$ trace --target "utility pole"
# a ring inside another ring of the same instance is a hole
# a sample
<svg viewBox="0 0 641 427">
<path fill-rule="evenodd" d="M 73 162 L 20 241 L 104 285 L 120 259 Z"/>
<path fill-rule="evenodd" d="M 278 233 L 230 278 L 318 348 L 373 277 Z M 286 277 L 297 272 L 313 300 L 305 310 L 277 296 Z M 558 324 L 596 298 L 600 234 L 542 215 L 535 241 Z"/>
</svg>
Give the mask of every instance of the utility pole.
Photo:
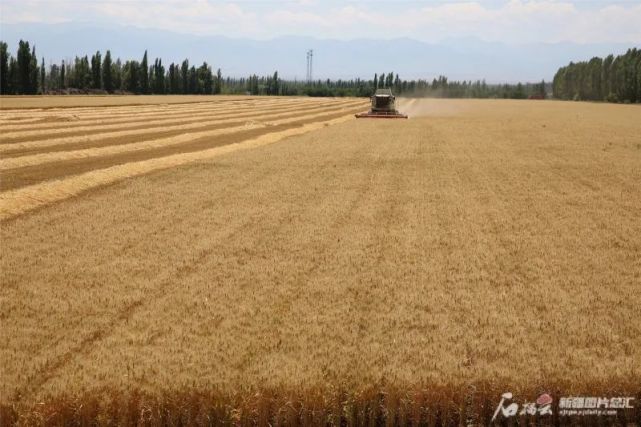
<svg viewBox="0 0 641 427">
<path fill-rule="evenodd" d="M 311 49 L 307 51 L 307 64 L 306 79 L 308 83 L 311 83 L 313 78 L 313 50 Z"/>
</svg>

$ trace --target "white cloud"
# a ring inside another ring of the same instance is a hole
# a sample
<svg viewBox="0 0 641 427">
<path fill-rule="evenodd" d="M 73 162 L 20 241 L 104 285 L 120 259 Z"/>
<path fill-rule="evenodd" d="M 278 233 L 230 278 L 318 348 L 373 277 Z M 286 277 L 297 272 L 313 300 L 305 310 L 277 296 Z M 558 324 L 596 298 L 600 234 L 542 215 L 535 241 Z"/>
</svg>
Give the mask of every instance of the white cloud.
<svg viewBox="0 0 641 427">
<path fill-rule="evenodd" d="M 616 42 L 641 43 L 641 2 L 618 3 L 605 1 L 590 3 L 590 7 L 576 1 L 530 0 L 510 0 L 497 4 L 480 1 L 432 2 L 389 2 L 355 1 L 346 4 L 335 0 L 306 0 L 256 1 L 176 0 L 156 1 L 134 0 L 129 1 L 107 0 L 88 1 L 68 0 L 2 0 L 0 18 L 5 23 L 30 22 L 57 22 L 80 21 L 117 23 L 148 28 L 157 28 L 193 34 L 220 34 L 235 37 L 268 38 L 284 35 L 304 35 L 325 38 L 391 38 L 404 36 L 429 41 L 455 37 L 475 37 L 490 41 L 501 41 L 510 43 L 571 41 L 584 43 L 595 42 Z"/>
</svg>

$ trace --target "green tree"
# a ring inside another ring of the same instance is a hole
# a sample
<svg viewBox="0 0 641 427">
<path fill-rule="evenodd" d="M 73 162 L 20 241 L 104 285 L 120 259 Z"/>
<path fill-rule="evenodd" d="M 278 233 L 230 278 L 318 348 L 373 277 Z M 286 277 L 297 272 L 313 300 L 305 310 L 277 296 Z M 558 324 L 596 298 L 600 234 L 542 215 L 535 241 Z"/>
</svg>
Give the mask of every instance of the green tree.
<svg viewBox="0 0 641 427">
<path fill-rule="evenodd" d="M 514 92 L 512 98 L 517 99 L 525 99 L 526 97 L 522 83 L 519 82 L 516 87 Z"/>
<path fill-rule="evenodd" d="M 546 85 L 545 80 L 542 80 L 540 84 L 539 83 L 538 93 L 542 98 L 546 98 L 547 96 L 546 89 Z"/>
<path fill-rule="evenodd" d="M 400 78 L 398 74 L 396 74 L 394 79 L 394 83 L 393 85 L 394 89 L 394 93 L 399 94 L 401 93 L 401 88 L 402 86 Z"/>
<path fill-rule="evenodd" d="M 612 92 L 612 75 L 611 77 L 612 69 L 612 64 L 614 60 L 614 55 L 609 55 L 602 61 L 601 82 L 602 96 L 601 100 L 606 100 Z"/>
<path fill-rule="evenodd" d="M 101 53 L 98 51 L 91 57 L 91 87 L 94 89 L 101 89 L 102 85 L 101 73 L 102 73 Z"/>
<path fill-rule="evenodd" d="M 136 61 L 126 61 L 123 67 L 123 80 L 122 85 L 125 90 L 132 93 L 137 94 L 141 93 L 140 82 L 140 73 L 141 65 Z"/>
<path fill-rule="evenodd" d="M 84 90 L 89 89 L 92 85 L 92 78 L 90 66 L 88 56 L 81 57 L 83 58 L 76 57 L 75 59 L 72 76 L 72 87 Z"/>
<path fill-rule="evenodd" d="M 215 84 L 214 90 L 214 94 L 221 94 L 222 92 L 222 79 L 223 79 L 221 70 L 219 67 L 217 70 Z"/>
<path fill-rule="evenodd" d="M 247 90 L 250 94 L 254 95 L 258 95 L 259 93 L 259 87 L 258 76 L 254 75 L 253 75 L 248 78 L 247 83 Z"/>
<path fill-rule="evenodd" d="M 60 87 L 60 67 L 56 64 L 51 64 L 49 72 L 46 78 L 46 86 L 48 90 L 58 90 Z"/>
<path fill-rule="evenodd" d="M 181 89 L 183 94 L 185 94 L 190 93 L 189 76 L 189 63 L 187 59 L 186 59 L 182 62 L 181 67 Z"/>
<path fill-rule="evenodd" d="M 623 76 L 622 80 L 623 88 L 623 100 L 626 102 L 637 102 L 636 89 L 637 80 L 636 73 L 637 66 L 636 59 L 637 49 L 629 49 L 622 58 Z"/>
<path fill-rule="evenodd" d="M 280 93 L 280 81 L 277 70 L 276 72 L 275 70 L 273 77 L 272 76 L 271 94 L 274 95 L 279 95 Z"/>
<path fill-rule="evenodd" d="M 111 70 L 112 77 L 114 90 L 123 90 L 122 63 L 119 57 L 112 65 Z"/>
<path fill-rule="evenodd" d="M 17 55 L 17 70 L 18 78 L 17 85 L 15 89 L 15 93 L 20 94 L 33 94 L 32 79 L 32 58 L 29 43 L 22 40 L 20 40 Z"/>
<path fill-rule="evenodd" d="M 214 85 L 213 76 L 211 68 L 205 61 L 197 71 L 198 79 L 198 86 L 197 93 L 206 94 L 213 94 Z"/>
<path fill-rule="evenodd" d="M 187 93 L 191 94 L 195 94 L 199 93 L 198 76 L 195 66 L 193 66 L 189 69 L 188 80 L 188 91 Z"/>
<path fill-rule="evenodd" d="M 9 60 L 8 83 L 8 94 L 14 94 L 18 93 L 19 83 L 20 79 L 17 61 L 12 55 Z"/>
<path fill-rule="evenodd" d="M 181 92 L 180 75 L 179 67 L 173 63 L 169 66 L 169 93 L 174 94 L 178 94 Z"/>
<path fill-rule="evenodd" d="M 589 72 L 590 91 L 589 98 L 591 100 L 599 100 L 603 99 L 602 76 L 603 65 L 603 61 L 601 58 L 595 57 L 590 60 L 588 64 Z"/>
<path fill-rule="evenodd" d="M 102 84 L 104 89 L 109 93 L 113 93 L 114 88 L 113 73 L 112 67 L 113 65 L 110 50 L 106 50 L 104 61 L 102 63 L 102 68 L 101 72 L 102 76 Z"/>
<path fill-rule="evenodd" d="M 636 102 L 641 103 L 641 49 L 637 49 L 636 72 Z"/>
<path fill-rule="evenodd" d="M 29 69 L 29 94 L 37 94 L 39 85 L 39 69 L 36 55 L 36 51 L 35 46 L 33 46 L 31 54 Z"/>
<path fill-rule="evenodd" d="M 64 60 L 63 60 L 61 65 L 60 80 L 60 87 L 63 89 L 67 88 L 66 87 L 66 81 L 65 79 L 66 77 L 65 72 L 66 74 L 66 69 Z"/>
<path fill-rule="evenodd" d="M 165 70 L 162 64 L 162 60 L 159 58 L 157 58 L 154 63 L 153 70 L 153 78 L 154 84 L 153 89 L 154 93 L 159 94 L 165 94 Z"/>
<path fill-rule="evenodd" d="M 40 82 L 41 93 L 44 94 L 46 90 L 46 80 L 45 82 L 46 74 L 45 65 L 44 61 L 44 57 L 42 57 L 40 71 Z"/>
<path fill-rule="evenodd" d="M 0 41 L 0 94 L 8 94 L 10 89 L 9 86 L 9 58 L 8 47 L 7 43 Z"/>
<path fill-rule="evenodd" d="M 139 67 L 140 73 L 140 83 L 139 85 L 141 93 L 145 94 L 149 93 L 149 87 L 150 89 L 149 80 L 149 74 L 148 63 L 147 52 L 145 49 L 144 55 Z"/>
</svg>

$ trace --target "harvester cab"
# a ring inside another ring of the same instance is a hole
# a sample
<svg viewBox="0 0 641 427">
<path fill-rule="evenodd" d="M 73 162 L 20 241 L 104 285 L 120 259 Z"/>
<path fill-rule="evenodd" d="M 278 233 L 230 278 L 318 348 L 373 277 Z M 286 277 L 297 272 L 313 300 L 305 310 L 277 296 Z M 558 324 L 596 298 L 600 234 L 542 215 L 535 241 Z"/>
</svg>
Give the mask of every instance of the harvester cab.
<svg viewBox="0 0 641 427">
<path fill-rule="evenodd" d="M 356 114 L 356 118 L 408 118 L 408 116 L 399 112 L 396 108 L 395 103 L 395 98 L 390 88 L 384 89 L 377 89 L 376 93 L 371 98 L 371 108 L 369 112 Z"/>
</svg>

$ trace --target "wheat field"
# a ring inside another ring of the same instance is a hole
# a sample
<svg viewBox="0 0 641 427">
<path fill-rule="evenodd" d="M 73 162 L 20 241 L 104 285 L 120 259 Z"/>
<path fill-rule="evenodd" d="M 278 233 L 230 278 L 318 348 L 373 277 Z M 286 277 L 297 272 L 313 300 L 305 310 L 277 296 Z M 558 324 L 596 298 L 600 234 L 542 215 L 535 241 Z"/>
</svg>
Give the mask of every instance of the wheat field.
<svg viewBox="0 0 641 427">
<path fill-rule="evenodd" d="M 420 421 L 431 425 L 488 420 L 502 392 L 539 393 L 641 393 L 641 109 L 636 106 L 540 101 L 468 100 L 405 100 L 400 104 L 410 120 L 355 120 L 351 114 L 367 109 L 366 101 L 235 97 L 170 104 L 26 108 L 4 105 L 0 115 L 1 233 L 0 346 L 0 416 L 25 424 L 114 417 L 124 424 L 134 420 L 204 422 L 213 415 L 234 423 L 261 422 L 296 424 L 371 420 Z"/>
</svg>

